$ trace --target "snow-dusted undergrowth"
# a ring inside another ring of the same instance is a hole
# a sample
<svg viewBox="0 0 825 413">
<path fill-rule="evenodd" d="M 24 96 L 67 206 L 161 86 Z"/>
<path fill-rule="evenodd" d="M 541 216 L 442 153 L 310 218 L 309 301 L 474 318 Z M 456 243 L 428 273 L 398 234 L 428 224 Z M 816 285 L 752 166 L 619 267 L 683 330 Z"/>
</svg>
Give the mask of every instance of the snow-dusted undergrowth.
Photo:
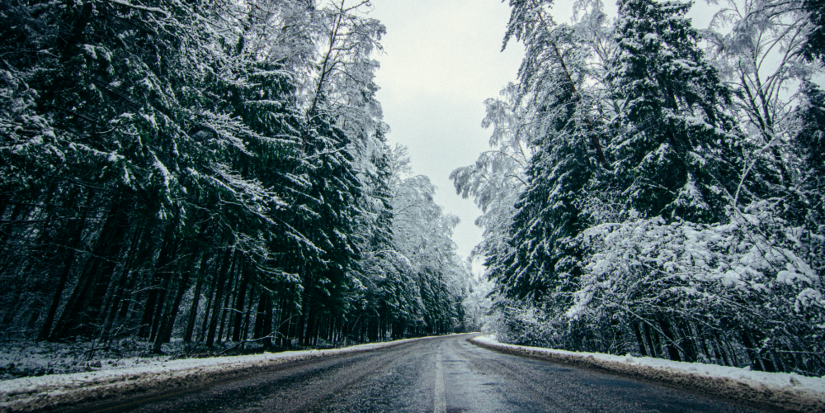
<svg viewBox="0 0 825 413">
<path fill-rule="evenodd" d="M 223 374 L 316 358 L 375 350 L 433 337 L 425 337 L 351 346 L 337 349 L 289 351 L 285 352 L 238 356 L 170 360 L 162 358 L 121 360 L 115 364 L 103 363 L 99 370 L 67 374 L 53 374 L 0 381 L 0 411 L 25 411 L 123 395 L 139 392 L 148 392 L 209 383 Z"/>
<path fill-rule="evenodd" d="M 179 359 L 188 359 L 263 353 L 264 349 L 262 343 L 254 341 L 243 342 L 223 341 L 208 348 L 201 344 L 185 343 L 178 338 L 162 346 L 163 354 L 151 352 L 152 343 L 128 338 L 101 344 L 96 341 L 56 342 L 24 340 L 0 342 L 0 381 L 34 376 L 79 373 L 161 363 Z M 355 343 L 342 343 L 337 346 L 320 338 L 316 348 L 325 349 L 336 347 L 346 347 Z M 297 345 L 297 341 L 293 341 L 292 346 Z"/>
<path fill-rule="evenodd" d="M 25 377 L 58 374 L 78 373 L 124 367 L 132 367 L 148 363 L 164 362 L 174 359 L 199 356 L 187 352 L 182 342 L 178 341 L 165 345 L 163 349 L 165 354 L 155 354 L 150 351 L 151 343 L 125 339 L 104 345 L 100 345 L 95 342 L 80 341 L 72 343 L 57 343 L 42 341 L 23 340 L 19 341 L 5 341 L 0 344 L 0 380 L 7 380 Z M 221 346 L 231 345 L 235 343 L 221 343 L 216 346 L 217 351 L 225 350 Z"/>
<path fill-rule="evenodd" d="M 544 348 L 504 344 L 488 336 L 473 337 L 469 341 L 482 347 L 510 354 L 533 357 L 551 361 L 598 368 L 628 376 L 646 379 L 721 396 L 736 400 L 795 411 L 808 412 L 825 412 L 825 378 L 807 377 L 791 373 L 768 373 L 739 368 L 697 363 L 679 362 L 648 357 L 620 356 L 598 353 L 576 352 Z"/>
</svg>

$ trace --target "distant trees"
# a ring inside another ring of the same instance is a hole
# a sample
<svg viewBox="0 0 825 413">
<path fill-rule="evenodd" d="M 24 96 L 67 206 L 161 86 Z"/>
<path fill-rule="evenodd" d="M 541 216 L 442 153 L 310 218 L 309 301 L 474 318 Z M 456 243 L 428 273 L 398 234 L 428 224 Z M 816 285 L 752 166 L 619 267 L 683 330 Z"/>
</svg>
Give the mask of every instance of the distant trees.
<svg viewBox="0 0 825 413">
<path fill-rule="evenodd" d="M 11 0 L 0 5 L 2 62 L 0 88 L 0 277 L 7 287 L 0 295 L 0 328 L 4 339 L 97 340 L 108 342 L 125 336 L 149 342 L 157 353 L 173 339 L 213 346 L 223 341 L 261 343 L 266 346 L 321 345 L 454 331 L 463 327 L 460 313 L 462 268 L 456 264 L 449 238 L 451 225 L 429 198 L 430 215 L 396 212 L 409 198 L 383 134 L 387 132 L 375 94 L 373 52 L 379 49 L 383 25 L 361 13 L 365 3 L 342 1 L 320 8 L 302 1 L 202 2 L 159 0 L 145 2 L 72 2 L 40 4 Z M 441 244 L 410 247 L 407 242 L 431 221 L 441 226 L 431 235 Z"/>
<path fill-rule="evenodd" d="M 713 28 L 701 37 L 685 17 L 689 3 L 636 0 L 620 1 L 618 19 L 607 18 L 599 2 L 580 2 L 573 24 L 557 24 L 549 14 L 551 1 L 511 1 L 512 13 L 505 39 L 515 35 L 527 48 L 513 96 L 514 117 L 507 123 L 520 125 L 518 141 L 529 142 L 534 154 L 522 171 L 528 177 L 511 209 L 508 229 L 485 233 L 485 245 L 507 245 L 478 251 L 487 255 L 488 277 L 495 282 L 492 319 L 502 340 L 562 348 L 623 354 L 629 351 L 657 357 L 820 375 L 825 371 L 823 318 L 822 205 L 819 150 L 821 92 L 812 79 L 823 67 L 807 51 L 816 41 L 816 16 L 803 11 L 802 2 L 726 3 L 715 17 Z M 483 206 L 490 199 L 513 199 L 512 191 L 476 185 L 464 167 L 453 173 L 457 189 Z M 484 182 L 496 182 L 509 172 L 497 172 Z"/>
</svg>

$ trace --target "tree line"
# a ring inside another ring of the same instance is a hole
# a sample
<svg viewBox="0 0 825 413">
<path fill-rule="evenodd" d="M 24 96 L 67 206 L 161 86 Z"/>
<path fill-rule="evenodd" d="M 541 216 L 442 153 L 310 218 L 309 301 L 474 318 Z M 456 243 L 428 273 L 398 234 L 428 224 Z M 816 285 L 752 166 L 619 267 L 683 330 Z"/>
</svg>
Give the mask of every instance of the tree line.
<svg viewBox="0 0 825 413">
<path fill-rule="evenodd" d="M 686 15 L 693 4 L 676 1 L 619 0 L 617 16 L 610 16 L 601 1 L 579 1 L 570 24 L 557 23 L 551 14 L 552 0 L 510 0 L 511 15 L 504 40 L 519 39 L 527 48 L 517 83 L 507 86 L 500 99 L 488 99 L 485 126 L 492 126 L 491 148 L 473 165 L 457 169 L 451 176 L 459 193 L 473 198 L 485 213 L 478 221 L 485 229 L 485 239 L 475 252 L 486 257 L 487 275 L 493 282 L 493 325 L 501 340 L 573 350 L 639 355 L 815 375 L 825 374 L 825 299 L 822 278 L 825 267 L 825 131 L 825 94 L 818 83 L 823 72 L 822 2 L 813 1 L 721 2 L 708 30 L 698 31 Z"/>
<path fill-rule="evenodd" d="M 389 148 L 373 79 L 384 26 L 368 16 L 369 2 L 341 0 L 322 5 L 307 0 L 219 1 L 178 0 L 37 2 L 14 0 L 0 4 L 0 281 L 0 330 L 5 340 L 96 341 L 112 344 L 123 337 L 148 342 L 155 353 L 172 340 L 211 347 L 226 341 L 274 346 L 323 346 L 462 330 L 465 266 L 457 259 L 450 236 L 457 221 L 432 202 L 433 188 L 426 177 L 412 175 L 404 148 Z"/>
</svg>

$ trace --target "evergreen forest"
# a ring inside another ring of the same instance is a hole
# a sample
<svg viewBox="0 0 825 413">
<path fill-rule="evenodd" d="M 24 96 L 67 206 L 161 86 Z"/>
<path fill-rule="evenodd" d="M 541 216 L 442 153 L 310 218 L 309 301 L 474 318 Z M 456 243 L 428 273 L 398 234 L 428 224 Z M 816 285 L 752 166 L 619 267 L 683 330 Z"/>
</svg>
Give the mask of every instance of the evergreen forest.
<svg viewBox="0 0 825 413">
<path fill-rule="evenodd" d="M 92 344 L 88 352 L 141 345 L 161 354 L 170 342 L 192 354 L 257 348 L 324 347 L 461 331 L 465 328 L 462 303 L 467 269 L 457 257 L 451 235 L 457 221 L 433 202 L 434 187 L 426 176 L 413 176 L 405 147 L 389 147 L 373 80 L 384 25 L 367 16 L 368 2 L 337 1 L 319 5 L 309 0 L 219 1 L 161 0 L 64 1 L 50 2 L 11 0 L 0 3 L 0 268 L 0 340 Z"/>
<path fill-rule="evenodd" d="M 825 95 L 823 81 L 825 5 L 819 0 L 722 1 L 705 3 L 647 0 L 619 0 L 613 10 L 599 0 L 575 1 L 573 20 L 564 24 L 553 17 L 553 0 L 510 0 L 511 14 L 504 41 L 520 40 L 527 49 L 516 82 L 508 85 L 497 99 L 488 99 L 484 125 L 491 128 L 490 148 L 472 165 L 456 169 L 451 175 L 458 193 L 472 198 L 484 212 L 476 223 L 484 228 L 484 240 L 474 252 L 486 259 L 491 326 L 500 341 L 578 351 L 629 354 L 818 376 L 825 374 L 825 190 Z M 697 29 L 687 16 L 693 6 L 713 16 L 709 29 Z"/>
<path fill-rule="evenodd" d="M 485 281 L 475 282 L 451 238 L 458 221 L 433 201 L 435 187 L 427 176 L 413 174 L 406 147 L 390 144 L 374 80 L 385 27 L 370 15 L 370 0 L 93 0 L 0 1 L 0 305 L 0 344 L 81 345 L 89 353 L 139 348 L 146 353 L 211 354 L 326 347 L 486 329 L 500 341 L 569 350 L 635 355 L 816 376 L 825 376 L 825 3 L 821 0 L 722 0 L 708 4 L 665 0 L 575 0 L 570 22 L 554 18 L 554 0 L 508 0 L 511 12 L 502 45 L 520 41 L 526 52 L 516 80 L 487 102 L 483 125 L 492 131 L 489 150 L 450 175 L 458 194 L 477 203 L 484 239 L 473 252 L 485 265 Z M 687 14 L 697 6 L 714 11 L 708 28 L 695 27 Z"/>
</svg>

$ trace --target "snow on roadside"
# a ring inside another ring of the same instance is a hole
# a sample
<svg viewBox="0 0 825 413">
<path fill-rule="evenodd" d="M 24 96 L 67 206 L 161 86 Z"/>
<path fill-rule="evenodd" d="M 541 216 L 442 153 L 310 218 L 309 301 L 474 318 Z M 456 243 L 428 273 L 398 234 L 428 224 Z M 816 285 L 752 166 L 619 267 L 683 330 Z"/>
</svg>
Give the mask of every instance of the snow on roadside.
<svg viewBox="0 0 825 413">
<path fill-rule="evenodd" d="M 688 363 L 647 357 L 619 356 L 597 353 L 575 352 L 500 343 L 490 336 L 479 336 L 468 340 L 479 346 L 509 354 L 525 356 L 588 367 L 595 367 L 623 375 L 655 381 L 717 395 L 756 405 L 762 405 L 803 412 L 825 412 L 825 378 L 807 377 L 792 373 L 768 373 L 739 368 L 699 363 Z"/>
<path fill-rule="evenodd" d="M 145 361 L 139 365 L 131 367 L 119 367 L 79 373 L 47 375 L 0 381 L 0 411 L 25 411 L 75 403 L 87 400 L 92 400 L 141 392 L 164 390 L 178 387 L 209 383 L 224 373 L 230 374 L 250 369 L 267 367 L 285 363 L 352 353 L 375 350 L 433 337 L 424 337 L 360 345 L 330 350 L 308 350 L 250 355 L 189 359 Z"/>
</svg>

